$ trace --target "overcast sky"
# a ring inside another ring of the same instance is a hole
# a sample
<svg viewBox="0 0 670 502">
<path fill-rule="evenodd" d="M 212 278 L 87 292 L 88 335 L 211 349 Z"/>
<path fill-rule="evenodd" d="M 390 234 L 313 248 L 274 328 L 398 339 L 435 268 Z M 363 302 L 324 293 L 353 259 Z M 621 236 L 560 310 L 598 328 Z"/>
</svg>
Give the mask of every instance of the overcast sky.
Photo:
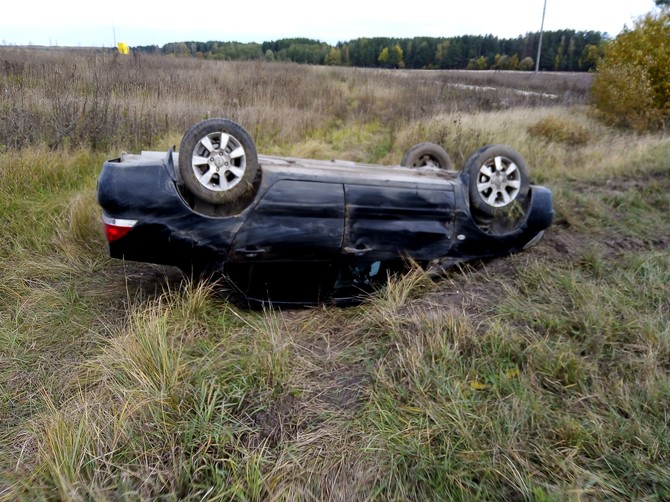
<svg viewBox="0 0 670 502">
<path fill-rule="evenodd" d="M 17 45 L 112 46 L 115 38 L 132 46 L 184 41 L 223 41 L 260 42 L 292 37 L 306 37 L 321 40 L 331 44 L 356 38 L 377 36 L 400 37 L 426 36 L 447 37 L 468 34 L 491 34 L 502 38 L 515 37 L 530 31 L 539 31 L 544 0 L 389 0 L 382 2 L 359 0 L 314 1 L 278 0 L 199 1 L 149 0 L 112 1 L 70 0 L 31 0 L 27 2 L 5 0 L 0 12 L 0 43 Z M 631 26 L 634 19 L 654 9 L 654 0 L 547 0 L 545 30 L 569 29 L 602 31 L 614 36 L 626 25 Z"/>
</svg>

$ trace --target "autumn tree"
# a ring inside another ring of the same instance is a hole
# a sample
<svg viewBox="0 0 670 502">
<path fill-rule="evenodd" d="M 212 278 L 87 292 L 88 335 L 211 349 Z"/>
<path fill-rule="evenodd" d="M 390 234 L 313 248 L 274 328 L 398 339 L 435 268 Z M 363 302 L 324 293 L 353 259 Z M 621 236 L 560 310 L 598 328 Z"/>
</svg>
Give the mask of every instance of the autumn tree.
<svg viewBox="0 0 670 502">
<path fill-rule="evenodd" d="M 626 126 L 640 131 L 661 129 L 670 125 L 670 12 L 665 8 L 659 12 L 649 14 L 637 21 L 633 29 L 624 31 L 606 46 L 604 57 L 598 67 L 598 73 L 591 88 L 596 105 L 609 123 Z"/>
<path fill-rule="evenodd" d="M 396 44 L 391 47 L 384 47 L 381 51 L 378 57 L 378 62 L 383 66 L 394 68 L 404 68 L 403 55 L 403 51 L 399 44 Z"/>
<path fill-rule="evenodd" d="M 342 64 L 342 58 L 340 49 L 336 47 L 332 47 L 329 51 L 325 57 L 324 62 L 325 65 L 333 65 L 338 66 Z"/>
<path fill-rule="evenodd" d="M 601 49 L 597 46 L 593 44 L 587 44 L 584 48 L 578 62 L 579 69 L 588 71 L 593 70 L 596 68 L 601 58 Z"/>
<path fill-rule="evenodd" d="M 526 57 L 520 61 L 518 65 L 518 69 L 522 71 L 529 71 L 533 70 L 535 65 L 534 60 L 530 57 Z"/>
<path fill-rule="evenodd" d="M 517 54 L 511 56 L 505 55 L 496 54 L 494 62 L 491 68 L 498 70 L 513 70 L 517 69 L 519 63 Z"/>
<path fill-rule="evenodd" d="M 378 61 L 381 65 L 385 66 L 388 64 L 389 56 L 389 51 L 388 47 L 384 47 L 380 53 L 378 57 Z"/>
<path fill-rule="evenodd" d="M 468 70 L 486 70 L 487 68 L 487 61 L 485 57 L 483 56 L 478 57 L 480 58 L 474 59 L 474 58 L 469 60 L 467 67 Z"/>
<path fill-rule="evenodd" d="M 395 68 L 400 68 L 404 67 L 403 56 L 403 51 L 399 44 L 395 44 L 389 51 L 389 56 L 388 61 L 389 65 Z"/>
</svg>

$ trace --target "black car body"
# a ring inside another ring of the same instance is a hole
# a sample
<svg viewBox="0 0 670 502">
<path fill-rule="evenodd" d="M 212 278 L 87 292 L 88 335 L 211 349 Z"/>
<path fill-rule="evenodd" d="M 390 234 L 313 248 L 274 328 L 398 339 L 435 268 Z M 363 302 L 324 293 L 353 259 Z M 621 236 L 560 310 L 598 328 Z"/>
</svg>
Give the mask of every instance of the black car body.
<svg viewBox="0 0 670 502">
<path fill-rule="evenodd" d="M 111 257 L 173 265 L 188 271 L 220 270 L 249 299 L 304 303 L 349 298 L 409 259 L 421 264 L 437 263 L 450 264 L 480 258 L 499 256 L 522 249 L 540 237 L 553 220 L 551 191 L 541 186 L 529 186 L 519 215 L 504 217 L 512 223 L 500 226 L 492 218 L 475 218 L 470 206 L 470 173 L 439 170 L 431 165 L 417 168 L 380 166 L 341 161 L 323 161 L 264 156 L 256 157 L 259 168 L 251 197 L 241 207 L 228 212 L 195 197 L 184 184 L 177 155 L 171 151 L 159 156 L 155 154 L 127 155 L 105 162 L 98 183 L 98 200 L 102 209 Z"/>
</svg>

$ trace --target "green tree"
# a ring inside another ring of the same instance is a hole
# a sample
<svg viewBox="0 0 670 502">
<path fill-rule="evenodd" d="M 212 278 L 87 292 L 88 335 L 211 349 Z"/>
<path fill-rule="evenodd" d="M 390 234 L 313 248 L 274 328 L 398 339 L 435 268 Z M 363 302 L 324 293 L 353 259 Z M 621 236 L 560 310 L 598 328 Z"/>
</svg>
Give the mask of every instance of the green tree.
<svg viewBox="0 0 670 502">
<path fill-rule="evenodd" d="M 655 14 L 649 14 L 636 22 L 634 28 L 623 32 L 607 46 L 592 87 L 592 92 L 596 105 L 609 123 L 626 126 L 640 131 L 660 129 L 670 124 L 670 14 L 666 8 Z"/>
<path fill-rule="evenodd" d="M 435 56 L 435 60 L 436 64 L 439 68 L 445 68 L 447 56 L 450 44 L 449 40 L 445 40 L 437 45 Z"/>
<path fill-rule="evenodd" d="M 359 38 L 349 42 L 349 53 L 351 65 L 359 67 L 373 67 L 378 65 L 380 53 L 387 44 L 376 38 Z"/>
<path fill-rule="evenodd" d="M 465 51 L 466 47 L 465 43 L 466 37 L 457 37 L 452 39 L 451 40 L 449 46 L 441 67 L 449 69 L 457 69 L 466 67 L 467 63 L 467 59 Z"/>
<path fill-rule="evenodd" d="M 140 46 L 132 48 L 137 51 L 200 57 L 199 53 L 208 59 L 241 60 L 269 59 L 271 53 L 277 61 L 290 61 L 309 64 L 337 64 L 337 53 L 339 49 L 341 65 L 363 67 L 451 68 L 458 69 L 468 67 L 481 68 L 480 56 L 485 58 L 487 67 L 493 67 L 496 54 L 514 56 L 520 61 L 527 57 L 534 58 L 540 33 L 528 33 L 523 37 L 500 39 L 492 35 L 480 36 L 462 36 L 449 38 L 423 37 L 392 39 L 387 37 L 359 38 L 339 43 L 334 47 L 320 41 L 306 38 L 291 38 L 264 42 L 260 44 L 216 41 L 169 43 L 160 48 L 156 46 Z M 589 31 L 560 30 L 544 32 L 540 69 L 547 70 L 585 71 L 593 68 L 602 52 L 603 35 L 599 32 Z M 662 5 L 670 0 L 659 0 L 659 6 L 662 10 L 667 8 Z M 385 47 L 388 51 L 388 56 L 381 55 Z M 504 60 L 505 65 L 510 65 L 510 60 Z"/>
<path fill-rule="evenodd" d="M 424 39 L 418 45 L 413 56 L 411 61 L 408 61 L 408 66 L 415 68 L 425 68 L 430 66 L 432 58 L 432 51 L 430 46 L 428 40 Z"/>
</svg>

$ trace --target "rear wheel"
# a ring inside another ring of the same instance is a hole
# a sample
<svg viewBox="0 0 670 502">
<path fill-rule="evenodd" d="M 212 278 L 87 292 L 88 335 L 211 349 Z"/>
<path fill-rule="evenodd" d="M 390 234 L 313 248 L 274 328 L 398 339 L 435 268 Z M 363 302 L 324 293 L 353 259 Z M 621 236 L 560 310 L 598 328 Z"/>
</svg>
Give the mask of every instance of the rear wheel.
<svg viewBox="0 0 670 502">
<path fill-rule="evenodd" d="M 408 167 L 424 167 L 442 170 L 452 170 L 453 166 L 452 162 L 447 152 L 441 146 L 431 143 L 425 142 L 414 145 L 407 151 L 401 162 L 401 166 Z"/>
<path fill-rule="evenodd" d="M 253 196 L 255 180 L 260 172 L 255 144 L 247 131 L 237 124 L 227 119 L 214 118 L 198 123 L 188 130 L 181 141 L 179 153 L 179 171 L 186 187 L 197 199 L 210 204 L 225 205 L 236 208 Z"/>
</svg>

